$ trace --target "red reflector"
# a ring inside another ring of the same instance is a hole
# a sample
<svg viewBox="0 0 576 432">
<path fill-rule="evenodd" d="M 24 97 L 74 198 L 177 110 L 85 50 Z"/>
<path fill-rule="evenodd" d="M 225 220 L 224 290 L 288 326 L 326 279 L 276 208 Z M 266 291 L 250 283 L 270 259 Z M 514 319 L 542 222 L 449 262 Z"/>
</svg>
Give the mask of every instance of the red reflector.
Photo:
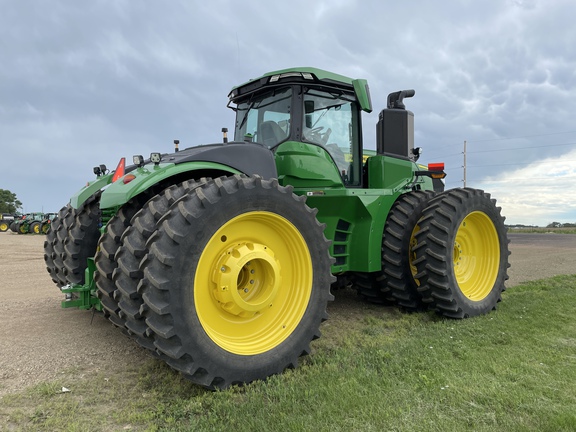
<svg viewBox="0 0 576 432">
<path fill-rule="evenodd" d="M 125 174 L 125 157 L 122 157 L 119 162 L 112 179 L 112 183 L 114 183 L 115 182 Z"/>
<path fill-rule="evenodd" d="M 429 163 L 428 166 L 428 170 L 433 171 L 443 171 L 445 167 L 444 163 Z"/>
<path fill-rule="evenodd" d="M 123 182 L 125 184 L 127 184 L 136 178 L 136 176 L 132 174 L 129 174 L 124 177 Z"/>
</svg>

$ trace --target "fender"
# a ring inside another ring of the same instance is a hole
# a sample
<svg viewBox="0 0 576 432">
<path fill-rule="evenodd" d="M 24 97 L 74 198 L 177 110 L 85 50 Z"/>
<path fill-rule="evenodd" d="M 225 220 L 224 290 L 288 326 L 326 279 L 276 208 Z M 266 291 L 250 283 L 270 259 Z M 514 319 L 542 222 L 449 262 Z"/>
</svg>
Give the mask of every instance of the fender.
<svg viewBox="0 0 576 432">
<path fill-rule="evenodd" d="M 181 164 L 167 163 L 161 163 L 157 165 L 150 164 L 137 168 L 119 179 L 114 183 L 110 184 L 102 193 L 100 201 L 100 208 L 105 209 L 123 205 L 135 196 L 166 179 L 185 172 L 191 172 L 199 170 L 211 170 L 228 172 L 231 174 L 240 174 L 241 172 L 228 166 L 217 163 L 209 162 L 186 162 Z M 124 183 L 133 176 L 135 177 L 126 183 Z M 195 178 L 191 174 L 188 178 Z"/>
<path fill-rule="evenodd" d="M 79 190 L 76 194 L 71 197 L 70 202 L 71 207 L 77 209 L 91 196 L 99 190 L 111 183 L 113 174 L 109 174 L 98 177 L 97 179 L 87 183 L 85 187 Z"/>
<path fill-rule="evenodd" d="M 187 172 L 191 173 L 184 178 L 194 178 L 193 171 L 199 170 L 223 173 L 252 175 L 257 174 L 265 178 L 274 178 L 278 176 L 273 153 L 266 147 L 258 143 L 246 142 L 231 142 L 205 145 L 187 148 L 181 151 L 169 154 L 162 154 L 162 163 L 155 165 L 148 160 L 145 165 L 139 167 L 132 165 L 126 168 L 126 174 L 114 183 L 112 183 L 113 173 L 100 177 L 77 193 L 71 200 L 71 204 L 74 208 L 78 208 L 89 197 L 97 191 L 104 188 L 100 202 L 100 208 L 105 209 L 123 205 L 135 196 L 153 186 L 173 176 Z M 183 180 L 183 175 L 179 175 L 179 181 Z"/>
</svg>

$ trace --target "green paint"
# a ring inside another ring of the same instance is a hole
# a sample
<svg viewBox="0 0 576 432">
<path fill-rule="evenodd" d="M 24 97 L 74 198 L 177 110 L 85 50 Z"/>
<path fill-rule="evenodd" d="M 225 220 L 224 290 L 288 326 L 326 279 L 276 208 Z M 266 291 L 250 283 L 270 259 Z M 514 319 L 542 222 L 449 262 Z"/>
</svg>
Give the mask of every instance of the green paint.
<svg viewBox="0 0 576 432">
<path fill-rule="evenodd" d="M 103 191 L 100 202 L 100 209 L 106 209 L 122 205 L 142 192 L 159 183 L 168 180 L 167 186 L 173 183 L 170 178 L 187 172 L 186 178 L 195 178 L 194 172 L 200 170 L 211 170 L 221 172 L 227 172 L 231 174 L 238 174 L 239 172 L 227 166 L 221 164 L 210 162 L 188 162 L 176 165 L 172 163 L 160 163 L 159 165 L 149 164 L 130 172 L 128 175 L 135 175 L 134 179 L 125 185 L 124 180 L 125 176 L 119 179 Z"/>
<path fill-rule="evenodd" d="M 101 189 L 112 182 L 113 173 L 98 177 L 97 179 L 87 183 L 87 185 L 81 189 L 74 195 L 72 197 L 70 201 L 71 206 L 76 209 L 85 202 L 88 198 Z"/>
</svg>

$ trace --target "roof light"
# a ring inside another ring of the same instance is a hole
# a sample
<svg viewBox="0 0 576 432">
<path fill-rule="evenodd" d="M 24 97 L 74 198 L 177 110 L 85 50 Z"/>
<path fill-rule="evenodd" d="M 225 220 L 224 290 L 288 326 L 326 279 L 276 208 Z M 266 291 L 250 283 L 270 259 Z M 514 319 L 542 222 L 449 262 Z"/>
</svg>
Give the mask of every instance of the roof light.
<svg viewBox="0 0 576 432">
<path fill-rule="evenodd" d="M 144 165 L 144 159 L 142 155 L 134 155 L 133 158 L 133 163 L 139 167 L 140 167 Z"/>
<path fill-rule="evenodd" d="M 314 78 L 312 74 L 310 73 L 292 72 L 288 72 L 282 74 L 274 75 L 271 77 L 269 81 L 270 83 L 279 81 L 280 79 L 292 77 L 301 77 L 308 80 L 313 80 Z"/>
<path fill-rule="evenodd" d="M 150 154 L 150 158 L 151 162 L 152 162 L 157 165 L 158 164 L 160 163 L 161 159 L 161 153 L 160 153 L 155 152 Z"/>
<path fill-rule="evenodd" d="M 125 174 L 125 157 L 122 157 L 119 162 L 112 179 L 112 183 L 114 183 L 115 182 Z"/>
</svg>

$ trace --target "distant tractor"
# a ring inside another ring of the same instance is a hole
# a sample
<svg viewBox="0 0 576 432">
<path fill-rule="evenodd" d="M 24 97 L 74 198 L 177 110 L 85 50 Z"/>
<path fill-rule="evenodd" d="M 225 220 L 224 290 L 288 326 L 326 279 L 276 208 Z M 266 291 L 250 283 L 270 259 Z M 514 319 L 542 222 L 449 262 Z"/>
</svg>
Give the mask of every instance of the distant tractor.
<svg viewBox="0 0 576 432">
<path fill-rule="evenodd" d="M 39 233 L 44 234 L 44 235 L 48 233 L 51 227 L 51 222 L 56 218 L 58 214 L 56 213 L 45 213 L 40 225 L 39 229 Z"/>
<path fill-rule="evenodd" d="M 72 197 L 53 222 L 44 245 L 46 266 L 52 279 L 71 299 L 62 305 L 101 309 L 115 325 L 193 382 L 209 388 L 221 388 L 265 378 L 297 365 L 300 356 L 310 353 L 310 342 L 320 336 L 320 324 L 327 319 L 327 303 L 333 299 L 331 289 L 353 284 L 363 296 L 377 302 L 394 302 L 408 310 L 431 309 L 450 318 L 466 318 L 488 313 L 496 307 L 508 277 L 508 241 L 502 213 L 488 193 L 472 188 L 444 189 L 444 163 L 417 164 L 421 149 L 414 146 L 414 116 L 404 106 L 404 99 L 414 96 L 414 90 L 392 92 L 378 118 L 375 151 L 363 151 L 361 112 L 373 111 L 366 79 L 354 79 L 313 68 L 293 68 L 269 73 L 231 89 L 228 106 L 237 114 L 233 141 L 228 141 L 226 128 L 222 143 L 192 147 L 170 153 L 151 152 L 149 159 L 137 154 L 129 167 L 123 158 L 112 173 L 103 164 L 94 168 L 95 178 Z"/>
<path fill-rule="evenodd" d="M 14 221 L 16 217 L 12 214 L 6 213 L 1 213 L 0 216 L 0 232 L 5 232 L 9 230 L 10 226 Z"/>
<path fill-rule="evenodd" d="M 43 213 L 35 212 L 37 213 L 28 213 L 24 215 L 19 219 L 14 221 L 13 225 L 11 227 L 12 231 L 16 232 L 19 234 L 26 234 L 30 233 L 39 234 L 42 221 L 44 217 Z"/>
</svg>

